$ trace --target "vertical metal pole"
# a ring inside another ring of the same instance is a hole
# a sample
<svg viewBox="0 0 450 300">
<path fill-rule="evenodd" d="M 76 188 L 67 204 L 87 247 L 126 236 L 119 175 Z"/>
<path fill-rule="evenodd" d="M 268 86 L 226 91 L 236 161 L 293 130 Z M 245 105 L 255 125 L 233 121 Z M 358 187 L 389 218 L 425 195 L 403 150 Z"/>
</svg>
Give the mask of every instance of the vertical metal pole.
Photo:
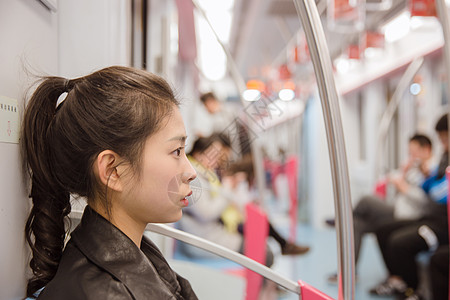
<svg viewBox="0 0 450 300">
<path fill-rule="evenodd" d="M 355 266 L 353 235 L 353 220 L 349 181 L 347 160 L 337 92 L 333 76 L 332 66 L 326 41 L 325 36 L 315 2 L 312 0 L 294 0 L 297 12 L 305 32 L 314 68 L 322 104 L 329 151 L 333 185 L 336 216 L 336 226 L 338 253 L 338 267 L 339 285 L 338 300 L 350 300 L 354 299 L 354 282 Z"/>
<path fill-rule="evenodd" d="M 395 114 L 403 97 L 404 92 L 408 87 L 412 81 L 415 75 L 418 71 L 422 65 L 424 61 L 423 57 L 419 57 L 412 61 L 401 78 L 397 87 L 381 118 L 378 128 L 377 141 L 377 146 L 375 166 L 375 174 L 374 179 L 377 181 L 384 171 L 382 166 L 384 150 L 385 150 L 385 144 L 387 137 L 390 125 Z"/>
<path fill-rule="evenodd" d="M 447 122 L 450 124 L 450 67 L 450 19 L 448 10 L 446 5 L 445 0 L 436 0 L 436 8 L 438 16 L 440 20 L 443 32 L 444 42 L 444 54 L 446 74 L 447 84 L 447 96 L 448 114 L 448 118 Z M 449 217 L 450 215 L 450 208 L 447 200 L 447 211 Z M 449 140 L 450 142 L 450 130 L 448 130 Z M 449 164 L 450 162 L 450 151 L 448 152 L 449 158 Z M 447 174 L 449 174 L 449 167 L 447 167 Z M 450 218 L 449 220 L 449 230 L 450 228 Z M 449 300 L 450 298 L 450 288 L 449 290 Z M 449 285 L 450 287 L 450 280 Z"/>
<path fill-rule="evenodd" d="M 140 69 L 144 68 L 143 62 L 144 60 L 143 46 L 144 40 L 142 23 L 143 21 L 143 0 L 133 0 L 132 3 L 132 65 L 137 68 Z"/>
<path fill-rule="evenodd" d="M 439 19 L 442 27 L 444 40 L 444 56 L 446 73 L 447 85 L 446 83 L 447 91 L 447 104 L 449 109 L 448 116 L 448 122 L 450 125 L 450 25 L 449 14 L 448 9 L 446 5 L 445 0 L 436 0 L 436 8 Z M 449 137 L 450 142 L 450 130 L 448 131 Z M 450 161 L 450 150 L 449 152 L 449 163 Z"/>
</svg>

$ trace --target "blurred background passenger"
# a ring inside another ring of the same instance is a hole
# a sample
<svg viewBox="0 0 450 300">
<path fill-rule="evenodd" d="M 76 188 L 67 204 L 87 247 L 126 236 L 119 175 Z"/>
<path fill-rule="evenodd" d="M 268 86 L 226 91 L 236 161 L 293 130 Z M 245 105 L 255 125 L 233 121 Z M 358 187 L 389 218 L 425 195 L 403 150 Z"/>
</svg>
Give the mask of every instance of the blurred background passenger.
<svg viewBox="0 0 450 300">
<path fill-rule="evenodd" d="M 399 299 L 423 299 L 423 292 L 418 290 L 419 280 L 416 256 L 419 252 L 436 250 L 440 246 L 448 246 L 449 237 L 448 232 L 447 202 L 448 188 L 445 172 L 448 165 L 448 152 L 449 148 L 448 129 L 448 116 L 444 115 L 437 122 L 435 128 L 444 151 L 439 164 L 426 179 L 422 187 L 427 196 L 428 201 L 422 217 L 417 220 L 399 220 L 388 223 L 377 229 L 376 233 L 382 256 L 389 273 L 389 277 L 371 290 L 372 294 L 385 296 L 399 294 Z"/>
<path fill-rule="evenodd" d="M 243 110 L 236 109 L 219 100 L 213 92 L 208 92 L 200 95 L 200 100 L 208 113 L 209 117 L 209 123 L 211 125 L 209 134 L 204 135 L 203 130 L 204 125 L 198 125 L 201 127 L 202 131 L 197 130 L 196 135 L 200 137 L 208 136 L 214 133 L 222 133 L 231 138 L 231 146 L 234 153 L 239 157 L 250 153 L 251 149 L 248 129 L 242 117 Z"/>
<path fill-rule="evenodd" d="M 228 173 L 223 169 L 230 153 L 230 141 L 224 134 L 214 134 L 207 138 L 199 138 L 194 144 L 193 148 L 188 157 L 196 170 L 201 191 L 200 195 L 190 207 L 186 208 L 184 217 L 179 223 L 179 227 L 183 230 L 219 244 L 237 252 L 243 253 L 243 224 L 245 220 L 243 209 L 245 204 L 253 200 L 251 196 L 247 179 L 251 172 L 247 173 L 243 170 L 250 170 L 251 162 L 247 161 L 241 164 L 239 168 L 235 165 Z M 296 245 L 287 241 L 269 224 L 269 235 L 274 237 L 280 244 L 282 254 L 286 255 L 305 254 L 310 247 Z M 195 248 L 182 246 L 182 250 L 192 257 L 200 257 L 205 256 Z M 268 248 L 266 264 L 271 266 L 273 259 L 273 255 Z M 221 167 L 222 180 L 220 179 L 216 170 Z"/>
<path fill-rule="evenodd" d="M 239 197 L 236 202 L 228 206 L 221 218 L 225 225 L 229 226 L 231 228 L 236 228 L 239 232 L 243 232 L 242 226 L 245 221 L 245 214 L 244 212 L 245 206 L 248 202 L 253 201 L 257 202 L 253 163 L 252 155 L 246 155 L 243 159 L 228 166 L 223 180 L 224 184 L 239 192 Z M 275 239 L 275 241 L 279 244 L 282 255 L 297 255 L 307 253 L 310 249 L 310 247 L 305 245 L 298 245 L 295 243 L 287 240 L 274 228 L 273 224 L 269 221 L 269 236 Z"/>
<path fill-rule="evenodd" d="M 389 223 L 395 220 L 412 220 L 421 217 L 427 204 L 427 199 L 425 193 L 421 187 L 425 179 L 430 173 L 430 168 L 434 168 L 432 160 L 432 143 L 429 137 L 421 134 L 416 134 L 409 139 L 408 150 L 409 148 L 409 156 L 407 161 L 401 169 L 388 175 L 388 183 L 390 192 L 387 198 L 383 199 L 377 195 L 368 195 L 361 198 L 353 211 L 354 225 L 355 263 L 358 264 L 362 240 L 365 234 L 374 232 L 384 224 Z M 337 274 L 333 274 L 328 279 L 329 282 L 337 283 Z M 333 220 L 327 223 L 334 224 Z"/>
</svg>

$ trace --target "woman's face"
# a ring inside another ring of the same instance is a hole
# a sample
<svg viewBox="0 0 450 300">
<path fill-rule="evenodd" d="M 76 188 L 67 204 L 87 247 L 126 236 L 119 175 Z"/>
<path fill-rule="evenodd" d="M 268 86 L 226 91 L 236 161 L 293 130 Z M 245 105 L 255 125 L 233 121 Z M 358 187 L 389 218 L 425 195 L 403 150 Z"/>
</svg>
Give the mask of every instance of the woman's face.
<svg viewBox="0 0 450 300">
<path fill-rule="evenodd" d="M 430 158 L 431 154 L 431 148 L 426 146 L 421 146 L 418 142 L 413 140 L 409 142 L 409 156 L 413 161 L 417 161 L 420 162 L 425 161 Z"/>
<path fill-rule="evenodd" d="M 162 123 L 162 128 L 147 139 L 143 152 L 140 174 L 133 174 L 130 170 L 126 176 L 124 190 L 118 202 L 112 205 L 119 206 L 128 217 L 139 223 L 163 223 L 174 222 L 180 219 L 182 215 L 181 209 L 187 205 L 186 197 L 191 193 L 189 184 L 197 175 L 185 155 L 185 145 L 186 135 L 183 120 L 178 108 L 174 108 L 173 112 Z"/>
<path fill-rule="evenodd" d="M 210 145 L 202 152 L 195 155 L 195 158 L 205 167 L 212 170 L 222 167 L 221 163 L 222 164 L 226 163 L 230 154 L 230 149 L 223 146 L 223 144 L 218 141 L 215 141 Z"/>
</svg>

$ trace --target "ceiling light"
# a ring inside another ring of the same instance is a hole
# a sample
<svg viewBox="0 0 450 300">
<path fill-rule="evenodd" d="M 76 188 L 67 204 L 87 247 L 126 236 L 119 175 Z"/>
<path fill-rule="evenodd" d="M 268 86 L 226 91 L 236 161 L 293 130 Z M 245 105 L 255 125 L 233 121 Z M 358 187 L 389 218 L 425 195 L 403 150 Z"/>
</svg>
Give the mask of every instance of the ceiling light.
<svg viewBox="0 0 450 300">
<path fill-rule="evenodd" d="M 389 42 L 394 42 L 404 37 L 409 33 L 410 25 L 410 17 L 409 12 L 404 12 L 384 26 L 383 27 L 386 41 Z"/>
<path fill-rule="evenodd" d="M 244 100 L 249 101 L 255 101 L 259 100 L 261 96 L 261 92 L 259 90 L 253 89 L 248 89 L 244 91 L 242 95 Z"/>
<path fill-rule="evenodd" d="M 350 68 L 350 64 L 348 59 L 342 58 L 337 58 L 335 64 L 336 64 L 336 68 L 339 73 L 344 74 L 348 72 Z"/>
<path fill-rule="evenodd" d="M 410 89 L 410 93 L 413 95 L 418 95 L 420 93 L 421 89 L 421 85 L 418 83 L 413 83 L 412 85 L 411 83 Z"/>
<path fill-rule="evenodd" d="M 293 100 L 295 98 L 295 94 L 293 90 L 291 89 L 283 89 L 279 91 L 278 96 L 280 100 L 287 101 Z"/>
</svg>

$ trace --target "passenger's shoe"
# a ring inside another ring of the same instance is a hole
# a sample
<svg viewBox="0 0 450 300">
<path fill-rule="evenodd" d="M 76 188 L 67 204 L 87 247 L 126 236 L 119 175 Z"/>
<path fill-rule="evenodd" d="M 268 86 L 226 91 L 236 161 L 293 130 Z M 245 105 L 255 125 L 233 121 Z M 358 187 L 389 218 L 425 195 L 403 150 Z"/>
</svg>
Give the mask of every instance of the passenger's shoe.
<svg viewBox="0 0 450 300">
<path fill-rule="evenodd" d="M 400 300 L 424 300 L 424 297 L 419 293 L 413 292 L 415 291 L 411 288 L 407 288 L 405 292 L 403 294 L 399 295 L 397 299 Z"/>
<path fill-rule="evenodd" d="M 407 288 L 406 283 L 399 279 L 388 278 L 385 282 L 381 283 L 375 287 L 370 290 L 370 294 L 374 295 L 383 296 L 392 296 L 396 295 L 403 294 L 406 292 Z"/>
<path fill-rule="evenodd" d="M 325 221 L 325 222 L 328 226 L 333 227 L 335 227 L 335 219 L 328 219 L 326 220 Z"/>
<path fill-rule="evenodd" d="M 287 242 L 286 244 L 281 250 L 282 255 L 299 255 L 307 253 L 310 249 L 310 247 L 306 246 L 297 245 L 293 243 Z"/>
<path fill-rule="evenodd" d="M 337 273 L 335 273 L 333 274 L 329 276 L 328 275 L 327 281 L 328 283 L 333 284 L 337 284 L 338 282 L 338 278 Z M 359 280 L 357 273 L 355 276 L 355 282 L 356 284 Z"/>
</svg>

